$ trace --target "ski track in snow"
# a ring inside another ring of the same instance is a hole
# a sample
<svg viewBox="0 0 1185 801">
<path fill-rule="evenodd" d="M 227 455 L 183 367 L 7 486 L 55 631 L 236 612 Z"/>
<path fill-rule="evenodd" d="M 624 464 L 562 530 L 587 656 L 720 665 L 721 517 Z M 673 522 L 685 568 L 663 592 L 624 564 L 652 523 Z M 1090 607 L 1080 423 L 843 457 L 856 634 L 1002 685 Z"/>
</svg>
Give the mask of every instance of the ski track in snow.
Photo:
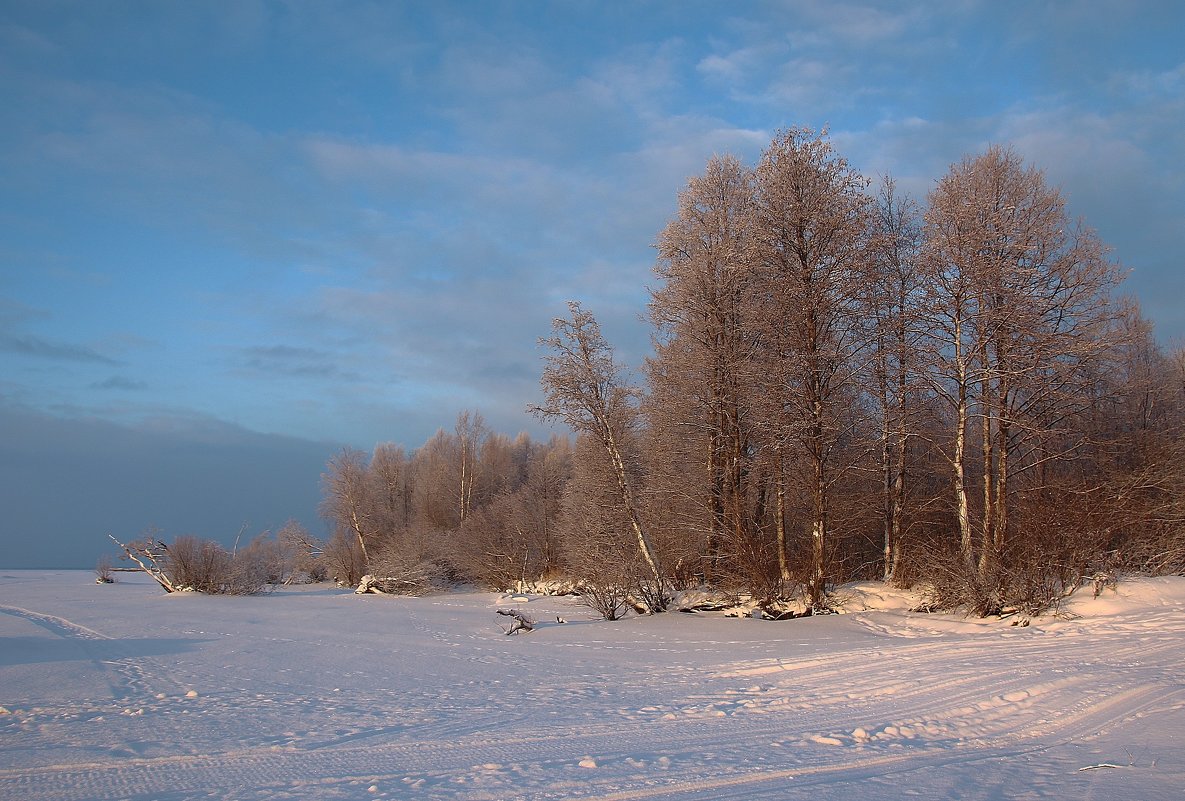
<svg viewBox="0 0 1185 801">
<path fill-rule="evenodd" d="M 113 695 L 117 698 L 133 698 L 140 697 L 147 693 L 152 683 L 146 670 L 150 663 L 146 660 L 126 658 L 105 658 L 90 654 L 86 644 L 112 640 L 105 635 L 61 617 L 12 606 L 0 605 L 0 613 L 28 621 L 59 637 L 80 643 L 83 651 L 87 652 L 92 662 L 109 673 L 109 682 Z"/>
<path fill-rule="evenodd" d="M 1185 582 L 1166 585 L 1177 600 L 1095 621 L 1038 621 L 1030 628 L 883 612 L 774 623 L 675 614 L 613 623 L 585 621 L 569 599 L 533 599 L 525 604 L 542 622 L 529 636 L 501 637 L 493 610 L 507 602 L 487 593 L 400 600 L 306 591 L 255 599 L 165 598 L 136 583 L 88 588 L 84 573 L 0 575 L 0 648 L 12 631 L 30 643 L 30 657 L 0 659 L 0 799 L 185 799 L 759 799 L 837 797 L 856 785 L 863 798 L 1122 797 L 1137 781 L 1141 798 L 1179 798 L 1185 779 L 1179 739 L 1185 732 Z M 1118 760 L 1120 769 L 1082 772 L 1078 768 Z M 547 625 L 558 611 L 573 623 Z M 34 683 L 32 671 L 61 681 Z M 80 671 L 96 681 L 71 684 Z"/>
</svg>

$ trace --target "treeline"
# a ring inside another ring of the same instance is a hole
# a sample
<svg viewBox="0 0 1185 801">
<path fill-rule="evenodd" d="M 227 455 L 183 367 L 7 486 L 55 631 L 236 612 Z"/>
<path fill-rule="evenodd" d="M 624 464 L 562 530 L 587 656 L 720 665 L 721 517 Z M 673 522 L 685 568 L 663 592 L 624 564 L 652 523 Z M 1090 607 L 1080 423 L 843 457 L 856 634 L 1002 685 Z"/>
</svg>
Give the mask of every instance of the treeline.
<svg viewBox="0 0 1185 801">
<path fill-rule="evenodd" d="M 392 590 L 466 578 L 501 587 L 555 576 L 577 581 L 608 617 L 628 602 L 661 610 L 676 588 L 704 585 L 773 602 L 799 598 L 810 612 L 829 609 L 829 589 L 842 581 L 869 577 L 931 587 L 934 605 L 990 614 L 1011 606 L 1038 612 L 1091 574 L 1120 570 L 1185 571 L 1185 351 L 1162 352 L 1135 302 L 1116 296 L 1123 275 L 1093 230 L 1068 218 L 1061 193 L 1009 149 L 997 147 L 954 164 L 922 203 L 900 194 L 891 178 L 874 185 L 839 156 L 825 137 L 801 128 L 779 133 L 753 168 L 727 156 L 713 158 L 680 194 L 677 214 L 659 235 L 650 311 L 656 354 L 644 365 L 644 386 L 630 385 L 592 315 L 574 302 L 552 330 L 538 415 L 567 422 L 577 439 L 540 443 L 493 434 L 468 413 L 409 456 L 395 446 L 340 454 L 327 468 L 323 509 L 335 532 L 324 550 L 335 576 L 351 583 L 367 573 L 387 579 Z"/>
<path fill-rule="evenodd" d="M 462 412 L 452 432 L 441 431 L 410 455 L 401 446 L 382 444 L 370 454 L 347 449 L 331 460 L 323 477 L 322 514 L 332 527 L 332 535 L 322 548 L 321 560 L 332 577 L 344 584 L 357 585 L 365 574 L 371 576 L 375 587 L 386 592 L 415 593 L 466 580 L 502 589 L 562 574 L 561 538 L 557 526 L 564 494 L 572 470 L 573 452 L 569 439 L 556 437 L 542 444 L 521 433 L 515 440 L 489 430 L 479 413 Z"/>
</svg>

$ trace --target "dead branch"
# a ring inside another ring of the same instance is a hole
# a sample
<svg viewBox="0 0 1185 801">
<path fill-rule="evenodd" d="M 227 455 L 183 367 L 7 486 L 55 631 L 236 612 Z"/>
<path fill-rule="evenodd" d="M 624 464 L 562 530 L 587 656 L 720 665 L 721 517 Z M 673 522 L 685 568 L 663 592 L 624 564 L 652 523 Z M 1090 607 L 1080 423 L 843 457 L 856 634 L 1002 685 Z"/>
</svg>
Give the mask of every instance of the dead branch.
<svg viewBox="0 0 1185 801">
<path fill-rule="evenodd" d="M 500 609 L 495 612 L 500 615 L 507 616 L 513 618 L 513 622 L 509 629 L 504 630 L 506 635 L 512 635 L 520 631 L 529 632 L 534 629 L 535 621 L 523 613 L 513 609 L 508 610 Z"/>
</svg>

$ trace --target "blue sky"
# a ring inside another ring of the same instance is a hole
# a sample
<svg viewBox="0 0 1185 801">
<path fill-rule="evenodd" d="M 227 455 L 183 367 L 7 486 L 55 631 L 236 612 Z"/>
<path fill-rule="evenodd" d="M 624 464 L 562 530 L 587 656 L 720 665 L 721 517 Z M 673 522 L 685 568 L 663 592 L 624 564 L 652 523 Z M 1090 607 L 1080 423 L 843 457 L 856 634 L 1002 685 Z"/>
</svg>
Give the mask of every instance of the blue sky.
<svg viewBox="0 0 1185 801">
<path fill-rule="evenodd" d="M 919 197 L 963 154 L 1006 142 L 1046 173 L 1132 272 L 1127 284 L 1166 342 L 1185 335 L 1185 5 L 1172 2 L 737 3 L 733 2 L 70 2 L 1 0 L 0 17 L 0 426 L 0 503 L 0 544 L 37 532 L 41 550 L 15 549 L 9 567 L 57 558 L 63 538 L 156 527 L 220 537 L 277 525 L 293 514 L 315 528 L 319 465 L 342 443 L 368 449 L 381 440 L 416 446 L 463 409 L 478 409 L 497 430 L 545 432 L 522 410 L 538 397 L 539 338 L 574 297 L 596 313 L 625 360 L 636 365 L 650 348 L 644 314 L 655 240 L 683 184 L 716 152 L 753 160 L 781 126 L 828 126 L 837 149 L 870 177 L 888 172 Z M 261 495 L 231 503 L 219 489 L 229 475 Z M 214 448 L 223 460 L 208 479 L 194 469 Z M 102 492 L 81 474 L 85 463 L 102 475 Z"/>
</svg>

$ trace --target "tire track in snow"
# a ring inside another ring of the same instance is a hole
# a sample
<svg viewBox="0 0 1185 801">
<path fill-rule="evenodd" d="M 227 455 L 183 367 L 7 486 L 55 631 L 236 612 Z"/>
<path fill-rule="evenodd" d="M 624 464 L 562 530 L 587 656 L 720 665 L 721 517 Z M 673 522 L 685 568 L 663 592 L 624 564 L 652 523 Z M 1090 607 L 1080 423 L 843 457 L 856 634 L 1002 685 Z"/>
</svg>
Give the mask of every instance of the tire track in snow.
<svg viewBox="0 0 1185 801">
<path fill-rule="evenodd" d="M 258 749 L 194 756 L 112 760 L 79 765 L 61 765 L 29 770 L 0 771 L 0 798 L 77 799 L 77 787 L 86 787 L 88 799 L 101 800 L 170 793 L 201 795 L 225 786 L 253 787 L 291 783 L 294 776 L 305 782 L 383 777 L 456 777 L 492 765 L 562 765 L 573 769 L 590 752 L 602 760 L 620 761 L 659 742 L 663 753 L 685 754 L 688 762 L 702 755 L 704 749 L 735 743 L 735 726 L 714 726 L 706 735 L 702 723 L 694 725 L 648 727 L 647 736 L 631 736 L 619 726 L 606 724 L 593 731 L 573 732 L 565 726 L 530 736 L 502 737 L 492 734 L 481 737 L 332 748 L 311 751 Z M 777 727 L 767 727 L 765 734 L 772 737 Z"/>
<path fill-rule="evenodd" d="M 1170 695 L 1183 696 L 1180 688 L 1141 687 L 1111 696 L 1108 703 L 1089 705 L 1063 719 L 1056 730 L 1034 734 L 1003 729 L 998 740 L 973 747 L 951 749 L 949 742 L 921 742 L 904 752 L 870 748 L 832 748 L 811 744 L 782 751 L 789 766 L 772 770 L 746 764 L 740 752 L 750 749 L 754 741 L 786 734 L 781 716 L 738 728 L 735 720 L 683 720 L 629 728 L 609 724 L 575 734 L 564 727 L 527 737 L 478 737 L 306 750 L 254 749 L 196 756 L 116 760 L 15 771 L 0 771 L 0 798 L 78 799 L 77 788 L 86 786 L 88 799 L 165 796 L 182 798 L 206 796 L 228 787 L 277 788 L 312 782 L 431 780 L 438 784 L 498 768 L 517 768 L 518 793 L 508 797 L 531 798 L 532 781 L 554 793 L 556 774 L 571 770 L 585 756 L 592 753 L 605 771 L 588 771 L 572 789 L 572 797 L 617 799 L 682 798 L 716 788 L 739 788 L 795 777 L 797 788 L 807 776 L 856 778 L 862 772 L 880 775 L 902 765 L 911 769 L 946 761 L 982 758 L 1005 748 L 1011 753 L 1047 747 L 1051 742 L 1089 735 L 1113 722 L 1164 703 Z M 656 777 L 621 767 L 635 754 L 661 755 L 677 764 L 680 780 L 655 788 Z M 634 790 L 620 789 L 631 782 L 647 784 Z M 723 770 L 705 756 L 719 755 Z"/>
<path fill-rule="evenodd" d="M 374 689 L 343 698 L 277 684 L 278 698 L 240 691 L 216 691 L 184 704 L 191 714 L 151 722 L 188 748 L 206 736 L 202 754 L 93 760 L 87 763 L 0 771 L 0 799 L 224 799 L 364 798 L 371 782 L 400 798 L 594 799 L 785 798 L 789 788 L 886 776 L 959 762 L 1010 758 L 1094 734 L 1144 711 L 1185 703 L 1174 660 L 1181 646 L 1122 637 L 1014 637 L 1005 641 L 995 633 L 973 638 L 899 639 L 868 648 L 839 651 L 824 658 L 760 659 L 717 665 L 683 663 L 609 676 L 617 692 L 602 692 L 607 676 L 588 671 L 550 676 L 557 685 L 537 688 L 527 698 L 487 693 L 475 682 L 456 686 L 444 702 L 427 689 L 413 696 Z M 224 733 L 241 720 L 260 726 L 291 726 L 290 715 L 317 715 L 336 704 L 332 724 L 349 730 L 335 737 L 303 733 L 284 745 L 238 745 Z M 516 707 L 565 704 L 563 725 L 530 723 Z M 852 730 L 863 725 L 874 735 L 896 726 L 897 735 L 860 742 Z M 632 702 L 648 695 L 661 701 L 648 713 Z M 469 648 L 451 648 L 436 655 L 471 656 Z M 833 745 L 811 740 L 812 734 L 832 738 Z M 577 767 L 589 755 L 596 769 Z"/>
<path fill-rule="evenodd" d="M 1181 669 L 1176 660 L 1180 647 L 1167 637 L 1154 644 L 1130 642 L 1099 655 L 1096 641 L 1079 647 L 1072 640 L 1038 637 L 1025 641 L 974 640 L 874 649 L 867 653 L 848 653 L 838 666 L 826 659 L 764 660 L 734 666 L 722 676 L 774 678 L 774 683 L 738 691 L 751 697 L 748 704 L 785 705 L 804 711 L 811 719 L 802 726 L 816 726 L 815 741 L 835 745 L 875 745 L 877 740 L 918 742 L 943 740 L 991 744 L 1017 737 L 1081 737 L 1094 733 L 1120 704 L 1139 707 L 1144 697 L 1163 702 Z M 933 659 L 955 666 L 954 674 L 931 681 Z M 899 678 L 911 677 L 906 685 Z"/>
</svg>

